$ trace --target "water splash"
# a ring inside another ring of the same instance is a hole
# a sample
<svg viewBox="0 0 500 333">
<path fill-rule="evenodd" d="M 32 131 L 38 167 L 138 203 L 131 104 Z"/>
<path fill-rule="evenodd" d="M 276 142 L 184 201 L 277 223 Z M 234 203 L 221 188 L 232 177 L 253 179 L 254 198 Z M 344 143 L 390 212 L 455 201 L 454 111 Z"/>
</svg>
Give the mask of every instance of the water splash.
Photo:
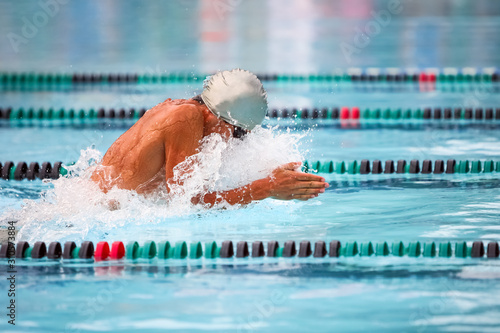
<svg viewBox="0 0 500 333">
<path fill-rule="evenodd" d="M 76 164 L 67 168 L 70 176 L 51 181 L 51 188 L 43 193 L 39 200 L 26 200 L 20 210 L 8 212 L 3 218 L 16 219 L 20 228 L 18 239 L 31 241 L 42 239 L 46 241 L 91 238 L 103 239 L 108 235 L 122 229 L 130 233 L 137 229 L 161 227 L 175 220 L 184 219 L 188 216 L 195 216 L 203 221 L 203 216 L 213 216 L 213 214 L 228 214 L 228 211 L 242 208 L 223 203 L 212 209 L 191 203 L 191 198 L 201 193 L 226 190 L 242 186 L 267 176 L 277 167 L 285 163 L 304 160 L 299 148 L 301 140 L 307 133 L 298 134 L 287 131 L 279 131 L 275 128 L 267 129 L 259 127 L 247 135 L 244 140 L 232 139 L 225 141 L 218 135 L 212 135 L 204 138 L 199 152 L 177 166 L 174 171 L 174 178 L 183 182 L 182 187 L 173 185 L 169 194 L 164 186 L 145 196 L 132 191 L 113 188 L 104 194 L 90 178 L 92 172 L 102 157 L 101 152 L 91 148 L 84 150 Z M 298 204 L 290 202 L 284 203 L 265 200 L 265 203 L 253 203 L 244 209 L 252 209 L 256 204 L 266 209 Z M 109 208 L 111 202 L 120 208 L 115 210 Z"/>
</svg>

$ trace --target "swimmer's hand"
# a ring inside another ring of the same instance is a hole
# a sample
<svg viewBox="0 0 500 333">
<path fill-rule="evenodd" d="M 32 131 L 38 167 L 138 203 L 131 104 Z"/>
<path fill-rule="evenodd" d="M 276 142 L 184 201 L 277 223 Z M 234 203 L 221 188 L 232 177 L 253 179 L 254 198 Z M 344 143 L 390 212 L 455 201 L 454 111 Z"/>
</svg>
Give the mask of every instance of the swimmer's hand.
<svg viewBox="0 0 500 333">
<path fill-rule="evenodd" d="M 269 196 L 275 199 L 286 200 L 296 199 L 305 201 L 318 196 L 320 193 L 324 193 L 329 184 L 325 182 L 324 178 L 320 176 L 297 171 L 301 164 L 301 162 L 292 162 L 281 166 L 274 170 L 271 176 L 269 178 L 270 194 Z"/>
<path fill-rule="evenodd" d="M 245 205 L 253 201 L 262 200 L 271 197 L 275 199 L 286 200 L 296 199 L 305 201 L 315 197 L 324 192 L 329 186 L 321 176 L 304 173 L 296 170 L 301 166 L 301 162 L 293 162 L 281 166 L 274 170 L 269 177 L 257 180 L 248 185 L 231 190 L 219 192 L 213 192 L 202 194 L 193 198 L 191 203 L 196 204 L 202 203 L 209 206 L 212 206 L 217 203 L 225 202 L 234 205 L 234 204 Z"/>
</svg>

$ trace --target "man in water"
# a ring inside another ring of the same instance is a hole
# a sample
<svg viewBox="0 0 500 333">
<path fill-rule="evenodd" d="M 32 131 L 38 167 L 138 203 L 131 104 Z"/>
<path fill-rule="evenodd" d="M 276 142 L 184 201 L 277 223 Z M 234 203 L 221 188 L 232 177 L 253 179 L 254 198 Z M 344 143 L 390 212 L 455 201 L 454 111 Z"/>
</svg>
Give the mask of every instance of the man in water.
<svg viewBox="0 0 500 333">
<path fill-rule="evenodd" d="M 267 95 L 259 79 L 252 73 L 239 69 L 219 72 L 206 81 L 202 95 L 189 100 L 174 100 L 168 99 L 145 113 L 143 117 L 113 143 L 92 175 L 92 180 L 98 183 L 101 189 L 106 192 L 114 186 L 143 193 L 150 191 L 162 184 L 170 191 L 170 187 L 174 184 L 174 167 L 190 156 L 198 152 L 202 139 L 206 136 L 216 133 L 226 139 L 232 136 L 238 138 L 262 123 L 267 112 Z M 230 204 L 247 204 L 255 200 L 261 200 L 269 197 L 285 200 L 297 199 L 306 200 L 313 198 L 324 192 L 328 185 L 322 177 L 297 171 L 302 163 L 292 162 L 277 168 L 268 177 L 257 180 L 245 186 L 230 190 L 201 194 L 191 201 L 196 204 L 201 203 L 212 205 L 224 201 Z"/>
</svg>

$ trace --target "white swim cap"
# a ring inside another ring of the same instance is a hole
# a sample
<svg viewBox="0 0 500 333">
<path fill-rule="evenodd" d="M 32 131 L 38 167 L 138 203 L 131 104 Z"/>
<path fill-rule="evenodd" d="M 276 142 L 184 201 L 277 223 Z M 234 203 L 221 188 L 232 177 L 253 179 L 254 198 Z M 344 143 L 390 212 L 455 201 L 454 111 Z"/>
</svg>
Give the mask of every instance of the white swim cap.
<svg viewBox="0 0 500 333">
<path fill-rule="evenodd" d="M 235 125 L 247 130 L 251 130 L 256 126 L 261 124 L 265 117 L 268 109 L 267 98 L 267 94 L 261 82 L 256 75 L 248 71 L 240 69 L 233 69 L 233 70 L 219 72 L 207 78 L 204 82 L 204 90 L 201 96 L 208 109 L 218 117 L 233 125 Z"/>
</svg>

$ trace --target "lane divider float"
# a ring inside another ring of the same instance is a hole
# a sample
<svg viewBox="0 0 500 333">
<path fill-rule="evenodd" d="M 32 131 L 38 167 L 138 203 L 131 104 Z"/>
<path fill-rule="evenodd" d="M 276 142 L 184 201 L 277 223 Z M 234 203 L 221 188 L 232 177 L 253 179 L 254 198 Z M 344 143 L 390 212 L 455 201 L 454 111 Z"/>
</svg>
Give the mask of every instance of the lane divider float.
<svg viewBox="0 0 500 333">
<path fill-rule="evenodd" d="M 193 242 L 189 244 L 184 241 L 178 241 L 174 243 L 167 241 L 156 242 L 152 241 L 146 241 L 141 245 L 133 240 L 126 245 L 120 241 L 113 242 L 111 246 L 105 241 L 98 242 L 95 247 L 92 241 L 83 241 L 79 247 L 74 241 L 68 241 L 62 245 L 58 242 L 51 242 L 48 246 L 42 241 L 37 241 L 31 246 L 27 241 L 19 241 L 15 247 L 13 243 L 2 243 L 0 247 L 0 258 L 35 259 L 61 260 L 81 259 L 98 261 L 115 260 L 131 260 L 144 259 L 148 260 L 156 258 L 160 260 L 175 259 L 181 259 L 250 258 L 268 257 L 287 258 L 297 257 L 302 258 L 312 257 L 317 258 L 330 257 L 334 258 L 343 257 L 378 257 L 382 256 L 440 258 L 499 258 L 499 244 L 494 240 L 485 245 L 482 241 L 465 242 L 461 241 L 453 243 L 449 241 L 437 242 L 430 241 L 426 242 L 415 241 L 407 243 L 396 241 L 391 243 L 384 241 L 375 242 L 367 241 L 362 242 L 352 241 L 342 242 L 338 240 L 333 240 L 328 243 L 321 240 L 315 242 L 313 247 L 310 241 L 305 240 L 298 242 L 290 240 L 281 244 L 277 241 L 268 241 L 266 253 L 263 241 L 256 241 L 249 243 L 245 241 L 234 242 L 227 240 L 220 243 L 214 241 L 206 242 L 203 247 L 202 242 Z"/>
<path fill-rule="evenodd" d="M 375 160 L 371 162 L 367 158 L 360 161 L 355 160 L 347 161 L 305 161 L 303 164 L 303 171 L 311 173 L 346 174 L 359 174 L 363 175 L 370 174 L 453 174 L 474 174 L 500 172 L 500 161 L 461 160 L 449 159 L 445 162 L 444 160 L 426 160 L 420 161 L 415 159 L 408 162 L 405 160 L 392 161 L 394 160 L 386 160 L 383 162 L 380 160 Z"/>
<path fill-rule="evenodd" d="M 25 179 L 32 181 L 38 179 L 57 179 L 61 176 L 65 176 L 67 173 L 67 169 L 63 167 L 63 163 L 59 161 L 53 163 L 47 162 L 40 163 L 36 162 L 27 163 L 25 162 L 19 162 L 15 165 L 13 161 L 8 161 L 3 164 L 0 161 L 0 178 L 6 180 L 17 180 L 19 181 Z"/>
<path fill-rule="evenodd" d="M 358 82 L 377 83 L 381 82 L 398 83 L 414 82 L 421 83 L 433 82 L 452 83 L 473 83 L 500 82 L 500 72 L 494 68 L 485 68 L 481 69 L 471 68 L 456 68 L 428 69 L 422 70 L 390 68 L 385 69 L 375 68 L 364 69 L 358 68 L 351 68 L 346 70 L 337 70 L 331 73 L 287 74 L 259 73 L 257 75 L 261 81 L 292 82 Z M 87 84 L 161 84 L 202 81 L 211 74 L 205 74 L 189 72 L 155 73 L 151 74 L 147 73 L 45 73 L 23 72 L 1 72 L 0 77 L 0 86 L 22 87 L 31 86 L 43 86 Z"/>
<path fill-rule="evenodd" d="M 268 117 L 273 118 L 324 119 L 344 120 L 348 119 L 375 120 L 409 120 L 413 119 L 418 120 L 459 120 L 463 119 L 468 120 L 500 120 L 500 108 L 486 107 L 487 108 L 478 107 L 474 108 L 466 107 L 467 108 L 457 107 L 453 108 L 449 107 L 442 108 L 437 106 L 433 108 L 429 107 L 412 109 L 413 108 L 371 108 L 349 107 L 333 107 L 331 108 L 325 107 L 323 108 L 312 108 L 314 109 L 304 108 L 300 109 L 296 108 L 271 109 L 268 113 Z"/>
<path fill-rule="evenodd" d="M 100 119 L 104 118 L 109 119 L 137 119 L 143 116 L 147 110 L 146 108 L 142 108 L 138 109 L 134 108 L 120 108 L 116 109 L 112 108 L 108 109 L 101 108 L 97 109 L 78 109 L 76 110 L 72 108 L 68 109 L 62 108 L 57 109 L 51 108 L 20 108 L 14 109 L 11 107 L 0 108 L 0 119 L 13 121 L 28 120 L 53 120 L 76 119 Z"/>
<path fill-rule="evenodd" d="M 269 110 L 267 116 L 273 119 L 279 118 L 292 119 L 327 119 L 340 120 L 351 119 L 374 120 L 477 120 L 500 120 L 500 107 L 477 107 L 473 108 L 469 107 L 464 108 L 460 107 L 443 107 L 405 108 L 377 108 L 341 107 L 306 108 L 284 108 L 280 109 L 274 108 Z M 13 121 L 40 120 L 91 119 L 139 119 L 147 112 L 147 108 L 92 108 L 88 109 L 60 108 L 24 108 L 0 107 L 0 119 Z"/>
<path fill-rule="evenodd" d="M 395 161 L 393 160 L 375 160 L 372 162 L 366 159 L 361 160 L 341 161 L 313 161 L 309 160 L 303 162 L 302 171 L 312 173 L 361 175 L 374 174 L 481 174 L 500 173 L 500 161 L 486 160 L 487 161 L 475 160 L 458 160 L 453 159 L 443 160 L 426 160 L 420 161 L 415 159 L 410 161 L 402 160 Z M 26 179 L 32 181 L 38 179 L 57 179 L 68 174 L 68 167 L 75 163 L 64 164 L 59 161 L 53 163 L 47 162 L 40 163 L 36 162 L 18 162 L 16 165 L 13 161 L 8 161 L 3 164 L 0 161 L 0 178 L 6 180 L 16 180 L 20 181 Z"/>
</svg>

